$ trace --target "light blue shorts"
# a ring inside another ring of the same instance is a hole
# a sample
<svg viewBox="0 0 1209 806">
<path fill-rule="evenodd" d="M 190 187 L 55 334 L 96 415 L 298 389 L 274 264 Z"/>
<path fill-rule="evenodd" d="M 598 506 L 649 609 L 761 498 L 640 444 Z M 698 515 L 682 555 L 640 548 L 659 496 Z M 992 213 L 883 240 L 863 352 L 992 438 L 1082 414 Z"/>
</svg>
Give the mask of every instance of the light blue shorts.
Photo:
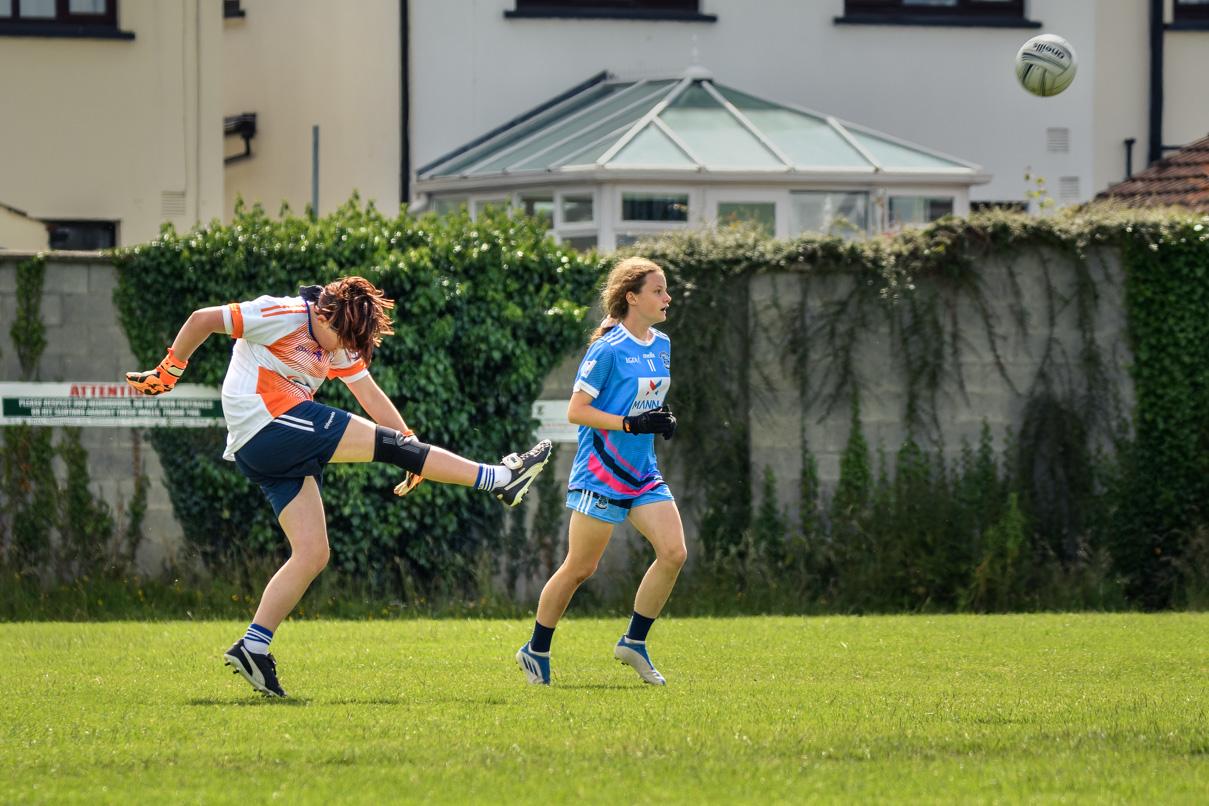
<svg viewBox="0 0 1209 806">
<path fill-rule="evenodd" d="M 566 506 L 572 510 L 609 523 L 616 524 L 621 523 L 628 515 L 630 510 L 634 507 L 659 501 L 675 501 L 666 483 L 659 486 L 632 499 L 616 498 L 609 498 L 598 493 L 586 490 L 572 489 L 568 491 Z"/>
</svg>

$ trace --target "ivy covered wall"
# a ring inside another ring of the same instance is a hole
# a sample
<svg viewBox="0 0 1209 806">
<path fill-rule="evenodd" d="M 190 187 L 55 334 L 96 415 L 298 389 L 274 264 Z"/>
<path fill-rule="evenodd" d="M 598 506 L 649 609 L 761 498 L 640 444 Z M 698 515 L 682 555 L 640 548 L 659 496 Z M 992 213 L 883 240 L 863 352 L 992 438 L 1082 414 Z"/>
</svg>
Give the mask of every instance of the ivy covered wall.
<svg viewBox="0 0 1209 806">
<path fill-rule="evenodd" d="M 1204 386 L 1209 359 L 1201 277 L 1209 263 L 1209 220 L 1179 213 L 1096 210 L 1037 218 L 999 213 L 945 220 L 927 228 L 861 242 L 813 236 L 782 244 L 741 229 L 688 232 L 634 247 L 670 268 L 674 302 L 667 327 L 678 349 L 670 405 L 686 420 L 676 446 L 699 517 L 705 564 L 758 556 L 768 568 L 793 568 L 786 580 L 815 602 L 850 609 L 1076 606 L 1163 606 L 1200 597 L 1206 573 L 1204 516 L 1209 404 Z"/>
</svg>

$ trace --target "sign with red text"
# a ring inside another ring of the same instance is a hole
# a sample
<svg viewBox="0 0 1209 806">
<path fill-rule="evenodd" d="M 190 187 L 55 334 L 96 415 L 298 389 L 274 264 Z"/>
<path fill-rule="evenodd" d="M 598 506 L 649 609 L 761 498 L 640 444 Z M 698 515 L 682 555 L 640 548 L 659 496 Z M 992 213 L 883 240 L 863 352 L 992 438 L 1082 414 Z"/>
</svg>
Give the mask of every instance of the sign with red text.
<svg viewBox="0 0 1209 806">
<path fill-rule="evenodd" d="M 0 382 L 0 425 L 127 427 L 211 427 L 224 425 L 219 391 L 196 384 L 177 384 L 172 392 L 157 396 L 148 396 L 123 382 Z"/>
</svg>

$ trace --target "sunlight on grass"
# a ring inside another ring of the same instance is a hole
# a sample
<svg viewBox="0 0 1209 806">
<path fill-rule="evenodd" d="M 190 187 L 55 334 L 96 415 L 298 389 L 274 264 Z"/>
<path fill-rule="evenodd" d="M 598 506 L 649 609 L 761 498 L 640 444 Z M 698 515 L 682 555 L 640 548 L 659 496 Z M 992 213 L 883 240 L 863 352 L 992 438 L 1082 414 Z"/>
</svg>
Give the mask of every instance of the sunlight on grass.
<svg viewBox="0 0 1209 806">
<path fill-rule="evenodd" d="M 1205 709 L 1209 667 L 1208 616 L 1196 614 L 1057 615 L 822 618 L 668 619 L 655 625 L 650 652 L 670 685 L 650 688 L 611 656 L 624 620 L 573 619 L 561 624 L 553 648 L 554 687 L 529 687 L 511 659 L 532 622 L 484 620 L 290 623 L 272 646 L 289 700 L 266 700 L 222 665 L 221 653 L 243 631 L 243 623 L 0 624 L 0 801 L 69 803 L 192 802 L 220 803 L 521 802 L 559 803 L 856 802 L 1001 803 L 1061 802 L 1200 803 L 1209 789 L 1209 721 Z"/>
</svg>

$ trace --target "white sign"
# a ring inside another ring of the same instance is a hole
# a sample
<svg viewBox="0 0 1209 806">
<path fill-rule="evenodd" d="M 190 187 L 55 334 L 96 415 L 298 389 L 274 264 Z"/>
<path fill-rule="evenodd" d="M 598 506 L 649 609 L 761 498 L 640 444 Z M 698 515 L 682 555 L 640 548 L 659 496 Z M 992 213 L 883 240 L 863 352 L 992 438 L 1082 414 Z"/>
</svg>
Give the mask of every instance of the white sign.
<svg viewBox="0 0 1209 806">
<path fill-rule="evenodd" d="M 578 426 L 571 424 L 567 419 L 568 399 L 544 400 L 535 401 L 532 408 L 532 417 L 538 420 L 540 424 L 536 434 L 539 439 L 548 439 L 552 442 L 576 443 L 578 439 Z"/>
<path fill-rule="evenodd" d="M 0 383 L 0 425 L 130 427 L 208 427 L 224 425 L 219 391 L 196 384 L 177 384 L 171 393 L 149 397 L 122 381 L 118 382 L 74 382 L 50 383 L 32 382 Z"/>
</svg>

